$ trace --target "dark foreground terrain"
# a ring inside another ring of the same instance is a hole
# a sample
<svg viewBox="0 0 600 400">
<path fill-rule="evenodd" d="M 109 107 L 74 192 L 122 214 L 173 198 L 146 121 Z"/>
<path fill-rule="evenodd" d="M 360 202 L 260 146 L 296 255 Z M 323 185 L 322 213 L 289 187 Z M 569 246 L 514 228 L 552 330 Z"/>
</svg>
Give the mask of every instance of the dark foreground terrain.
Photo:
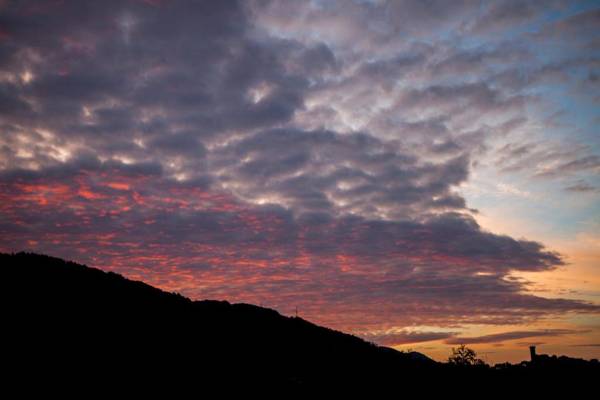
<svg viewBox="0 0 600 400">
<path fill-rule="evenodd" d="M 457 366 L 435 362 L 417 353 L 404 353 L 372 344 L 354 336 L 317 326 L 300 318 L 285 317 L 273 310 L 246 304 L 232 304 L 222 301 L 192 301 L 178 294 L 168 293 L 140 282 L 128 280 L 120 275 L 42 255 L 21 253 L 17 254 L 0 254 L 3 326 L 2 351 L 4 365 L 9 367 L 10 373 L 5 378 L 37 382 L 42 378 L 56 385 L 86 382 L 94 388 L 121 383 L 148 388 L 156 387 L 217 388 L 225 392 L 249 389 L 290 390 L 300 391 L 322 389 L 347 391 L 398 390 L 407 386 L 418 387 L 421 392 L 450 389 L 456 385 L 462 390 L 474 385 L 544 385 L 577 380 L 579 387 L 600 378 L 600 366 L 596 363 L 566 358 L 547 359 L 544 363 L 527 363 L 499 368 L 484 366 Z"/>
</svg>

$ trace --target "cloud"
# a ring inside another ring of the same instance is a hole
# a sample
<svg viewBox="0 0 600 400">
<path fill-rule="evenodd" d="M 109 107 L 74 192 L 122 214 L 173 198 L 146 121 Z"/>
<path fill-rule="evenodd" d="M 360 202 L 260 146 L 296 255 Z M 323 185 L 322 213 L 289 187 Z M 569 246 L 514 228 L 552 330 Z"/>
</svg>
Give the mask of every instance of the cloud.
<svg viewBox="0 0 600 400">
<path fill-rule="evenodd" d="M 582 180 L 580 180 L 570 185 L 566 187 L 565 186 L 565 190 L 569 192 L 580 193 L 584 193 L 597 192 L 598 188 L 589 184 Z"/>
<path fill-rule="evenodd" d="M 529 42 L 518 43 L 509 37 L 471 44 L 465 21 L 481 18 L 479 2 L 356 2 L 157 2 L 21 2 L 4 4 L 0 18 L 0 249 L 4 251 L 35 250 L 107 268 L 195 298 L 219 298 L 263 304 L 284 311 L 298 306 L 302 316 L 334 327 L 361 332 L 423 325 L 510 324 L 569 313 L 598 313 L 598 306 L 584 301 L 535 297 L 512 274 L 518 271 L 550 271 L 564 264 L 563 257 L 535 240 L 494 234 L 479 227 L 460 188 L 479 164 L 492 154 L 495 168 L 510 173 L 525 171 L 554 179 L 597 171 L 594 147 L 522 141 L 512 135 L 538 122 L 525 108 L 542 102 L 534 92 L 549 76 L 568 75 L 573 85 L 596 66 L 590 57 L 576 74 L 566 73 L 584 57 L 545 60 Z M 377 341 L 443 340 L 442 333 L 403 330 L 393 338 L 378 337 Z M 513 23 L 509 12 L 492 5 L 482 11 L 498 14 L 495 30 Z M 533 7 L 526 18 L 539 16 L 540 9 Z"/>
<path fill-rule="evenodd" d="M 524 293 L 520 281 L 510 279 L 511 271 L 548 271 L 563 263 L 561 257 L 535 242 L 515 239 L 483 231 L 470 216 L 456 213 L 433 215 L 421 221 L 376 220 L 354 215 L 333 215 L 325 211 L 296 214 L 291 210 L 276 204 L 253 204 L 241 200 L 228 191 L 218 187 L 213 180 L 179 181 L 168 177 L 158 166 L 150 164 L 126 164 L 89 158 L 39 172 L 23 170 L 4 172 L 0 178 L 2 250 L 28 249 L 74 259 L 111 270 L 198 298 L 216 298 L 264 304 L 283 311 L 298 305 L 302 316 L 342 329 L 379 329 L 427 323 L 446 327 L 464 323 L 507 324 L 570 312 L 598 313 L 598 306 L 576 300 L 547 299 Z"/>
<path fill-rule="evenodd" d="M 536 176 L 541 177 L 551 177 L 560 173 L 562 174 L 590 170 L 596 171 L 600 170 L 600 157 L 595 155 L 590 155 L 565 162 L 558 165 L 552 169 L 542 171 L 536 174 Z"/>
<path fill-rule="evenodd" d="M 484 9 L 483 15 L 475 21 L 470 31 L 481 34 L 484 33 L 491 33 L 505 30 L 518 28 L 522 24 L 529 21 L 536 16 L 539 17 L 543 8 L 556 7 L 556 4 L 546 4 L 542 7 L 534 1 L 522 0 L 509 0 L 489 4 Z"/>
<path fill-rule="evenodd" d="M 567 145 L 555 143 L 538 143 L 530 141 L 526 142 L 508 143 L 499 149 L 496 164 L 503 173 L 526 172 L 534 179 L 562 179 L 585 174 L 593 174 L 600 170 L 600 157 L 592 153 L 589 145 L 584 145 L 573 143 Z"/>
<path fill-rule="evenodd" d="M 600 20 L 600 10 L 596 7 L 575 14 L 548 24 L 535 35 L 539 40 L 551 40 L 555 42 L 565 41 L 566 42 L 573 41 L 577 45 L 582 45 L 589 49 L 598 49 L 598 33 L 596 28 Z"/>
<path fill-rule="evenodd" d="M 6 54 L 5 75 L 18 75 L 26 68 L 34 78 L 26 85 L 8 80 L 1 83 L 0 92 L 7 94 L 0 104 L 5 109 L 3 124 L 17 128 L 16 135 L 26 134 L 41 128 L 80 147 L 89 148 L 108 157 L 126 152 L 129 157 L 146 158 L 145 144 L 173 147 L 174 139 L 192 141 L 235 129 L 252 129 L 286 122 L 302 104 L 303 93 L 308 85 L 307 78 L 293 71 L 304 72 L 299 63 L 313 64 L 321 53 L 326 60 L 327 48 L 322 46 L 290 66 L 288 56 L 302 50 L 287 42 L 273 39 L 253 40 L 248 33 L 249 22 L 236 2 L 223 2 L 216 6 L 202 1 L 189 6 L 179 1 L 155 7 L 133 3 L 98 8 L 93 2 L 83 2 L 76 6 L 63 4 L 45 12 L 29 14 L 25 3 L 7 6 L 3 14 L 11 38 L 1 43 Z M 126 42 L 120 37 L 119 24 L 124 15 L 136 22 L 130 26 L 130 39 Z M 269 87 L 259 101 L 254 101 L 248 93 L 262 86 Z M 40 42 L 37 32 L 46 31 L 46 37 Z"/>
<path fill-rule="evenodd" d="M 433 1 L 425 5 L 417 0 L 366 2 L 347 2 L 335 0 L 323 3 L 301 3 L 286 1 L 252 1 L 251 7 L 259 22 L 274 34 L 297 37 L 307 41 L 315 35 L 310 32 L 319 32 L 318 36 L 328 44 L 347 50 L 359 51 L 367 49 L 383 51 L 395 47 L 394 39 L 399 35 L 410 35 L 416 37 L 424 37 L 434 31 L 439 32 L 453 27 L 459 24 L 462 17 L 469 17 L 478 3 L 470 0 L 453 2 L 451 5 L 444 1 Z M 373 22 L 367 24 L 362 23 L 367 19 Z"/>
<path fill-rule="evenodd" d="M 429 332 L 407 331 L 377 335 L 365 335 L 364 339 L 386 346 L 395 346 L 407 344 L 420 343 L 434 341 L 448 338 L 453 336 L 453 333 L 445 332 Z"/>
<path fill-rule="evenodd" d="M 560 329 L 547 329 L 545 330 L 515 331 L 507 332 L 476 337 L 456 337 L 445 340 L 445 343 L 450 344 L 471 344 L 494 343 L 533 337 L 534 338 L 538 337 L 561 336 L 582 333 L 580 330 Z"/>
<path fill-rule="evenodd" d="M 423 163 L 396 143 L 381 141 L 367 134 L 339 134 L 329 131 L 302 131 L 290 129 L 282 129 L 258 133 L 238 141 L 233 141 L 213 152 L 209 157 L 209 162 L 213 168 L 219 171 L 219 179 L 243 199 L 254 202 L 276 202 L 300 212 L 327 212 L 333 214 L 341 213 L 382 218 L 396 218 L 412 214 L 440 210 L 465 209 L 464 199 L 452 192 L 452 188 L 465 180 L 468 174 L 468 158 L 460 156 L 439 164 Z"/>
<path fill-rule="evenodd" d="M 516 342 L 516 345 L 525 347 L 532 346 L 539 346 L 547 344 L 545 342 L 535 341 L 524 341 L 522 342 Z"/>
</svg>

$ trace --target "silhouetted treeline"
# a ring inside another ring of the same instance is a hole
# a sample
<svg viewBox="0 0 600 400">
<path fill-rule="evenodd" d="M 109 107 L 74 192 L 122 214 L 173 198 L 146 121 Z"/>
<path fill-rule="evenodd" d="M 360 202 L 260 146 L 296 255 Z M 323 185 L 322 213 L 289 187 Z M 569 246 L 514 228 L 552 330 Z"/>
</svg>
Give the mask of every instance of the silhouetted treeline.
<svg viewBox="0 0 600 400">
<path fill-rule="evenodd" d="M 282 316 L 276 311 L 247 304 L 233 304 L 223 301 L 192 301 L 180 295 L 166 292 L 112 273 L 41 255 L 20 253 L 0 255 L 2 283 L 3 337 L 4 360 L 10 364 L 12 372 L 19 378 L 50 378 L 59 384 L 80 378 L 100 386 L 120 382 L 195 388 L 217 386 L 224 391 L 263 388 L 300 392 L 325 388 L 344 391 L 394 388 L 425 381 L 447 382 L 467 376 L 481 382 L 507 378 L 535 380 L 548 373 L 572 374 L 581 379 L 600 371 L 596 363 L 564 363 L 554 367 L 520 365 L 491 368 L 487 366 L 455 366 L 372 344 L 354 336 L 317 326 L 300 318 Z M 435 385 L 422 390 L 436 389 Z"/>
</svg>

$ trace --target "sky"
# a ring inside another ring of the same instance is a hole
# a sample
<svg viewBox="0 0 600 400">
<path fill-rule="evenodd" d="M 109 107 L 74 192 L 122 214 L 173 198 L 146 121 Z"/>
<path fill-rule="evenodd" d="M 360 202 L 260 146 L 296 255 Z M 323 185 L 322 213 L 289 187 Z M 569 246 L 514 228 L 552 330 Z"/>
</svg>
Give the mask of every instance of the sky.
<svg viewBox="0 0 600 400">
<path fill-rule="evenodd" d="M 467 344 L 489 363 L 527 360 L 529 345 L 538 345 L 538 352 L 596 359 L 600 354 L 600 3 L 595 1 L 345 0 L 316 1 L 0 1 L 0 252 L 34 251 L 85 263 L 197 299 L 220 299 L 257 304 L 302 318 L 401 350 L 412 349 L 444 361 L 454 345 Z"/>
</svg>

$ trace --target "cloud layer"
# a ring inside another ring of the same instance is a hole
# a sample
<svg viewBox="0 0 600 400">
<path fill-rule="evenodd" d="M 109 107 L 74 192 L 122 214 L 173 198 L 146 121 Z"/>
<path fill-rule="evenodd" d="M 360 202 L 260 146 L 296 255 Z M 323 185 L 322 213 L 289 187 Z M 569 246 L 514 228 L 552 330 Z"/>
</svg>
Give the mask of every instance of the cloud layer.
<svg viewBox="0 0 600 400">
<path fill-rule="evenodd" d="M 219 298 L 263 304 L 287 312 L 298 306 L 303 316 L 335 327 L 378 337 L 374 332 L 418 325 L 511 324 L 573 312 L 598 313 L 599 306 L 578 300 L 541 298 L 529 293 L 514 272 L 550 271 L 565 264 L 563 257 L 535 240 L 514 238 L 485 231 L 478 224 L 460 189 L 479 165 L 491 165 L 507 174 L 526 171 L 536 179 L 560 180 L 569 192 L 596 192 L 595 185 L 586 174 L 597 172 L 600 164 L 593 145 L 544 144 L 521 134 L 537 123 L 524 111 L 529 104 L 548 107 L 536 90 L 543 81 L 571 85 L 577 96 L 590 96 L 583 80 L 594 81 L 597 59 L 579 53 L 546 61 L 531 49 L 572 35 L 581 47 L 597 49 L 598 42 L 585 27 L 597 21 L 597 11 L 584 11 L 560 21 L 548 21 L 543 30 L 524 33 L 533 47 L 507 37 L 499 41 L 482 38 L 544 18 L 545 11 L 533 2 L 522 8 L 513 2 L 481 9 L 478 2 L 434 2 L 425 9 L 420 1 L 331 3 L 206 1 L 54 2 L 23 2 L 0 4 L 0 250 L 7 251 L 30 249 L 86 262 L 198 298 Z M 378 342 L 397 344 L 449 338 L 439 332 L 423 337 L 412 331 L 402 331 L 392 338 L 379 337 Z M 472 40 L 471 46 L 460 45 L 463 36 Z"/>
</svg>

